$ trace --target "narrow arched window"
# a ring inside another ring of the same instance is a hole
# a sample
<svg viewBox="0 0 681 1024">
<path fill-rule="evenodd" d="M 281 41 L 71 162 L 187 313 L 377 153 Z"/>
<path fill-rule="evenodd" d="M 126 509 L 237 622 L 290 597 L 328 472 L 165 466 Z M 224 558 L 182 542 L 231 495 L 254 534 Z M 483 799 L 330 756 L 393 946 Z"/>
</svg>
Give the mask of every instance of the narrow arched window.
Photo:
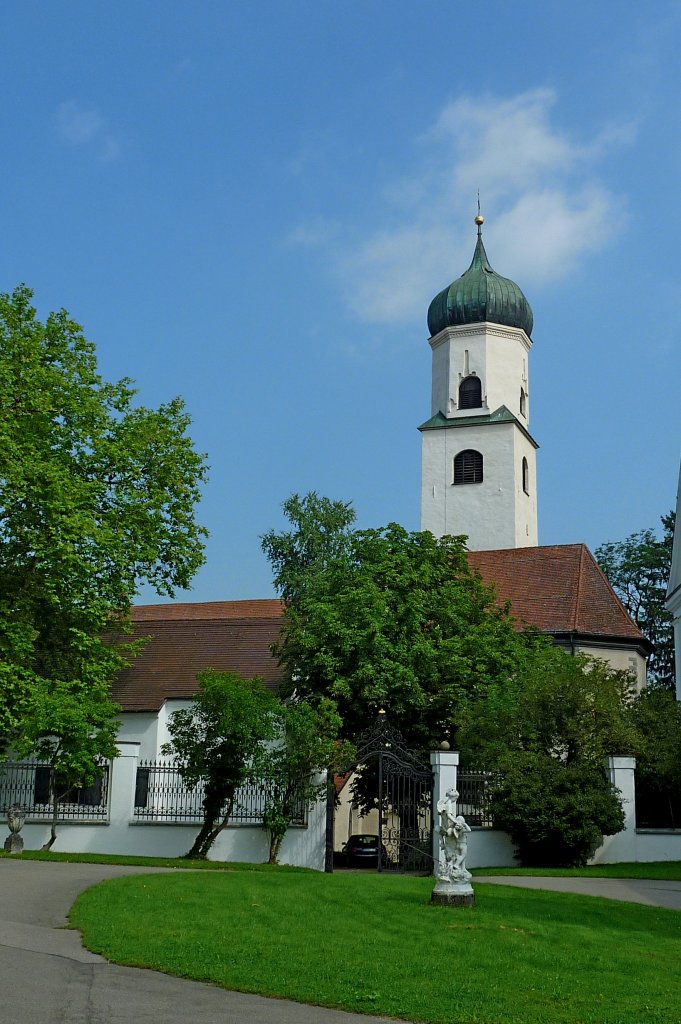
<svg viewBox="0 0 681 1024">
<path fill-rule="evenodd" d="M 473 375 L 465 378 L 460 384 L 458 405 L 459 409 L 481 408 L 482 404 L 481 382 L 479 377 Z"/>
<path fill-rule="evenodd" d="M 521 387 L 520 392 L 520 414 L 526 417 L 526 393 L 523 387 Z"/>
<path fill-rule="evenodd" d="M 527 459 L 523 456 L 522 463 L 522 484 L 524 492 L 529 495 L 529 468 Z"/>
<path fill-rule="evenodd" d="M 481 453 L 474 450 L 468 449 L 462 451 L 457 454 L 454 460 L 454 465 L 453 482 L 455 485 L 481 483 L 483 480 L 483 457 Z"/>
</svg>

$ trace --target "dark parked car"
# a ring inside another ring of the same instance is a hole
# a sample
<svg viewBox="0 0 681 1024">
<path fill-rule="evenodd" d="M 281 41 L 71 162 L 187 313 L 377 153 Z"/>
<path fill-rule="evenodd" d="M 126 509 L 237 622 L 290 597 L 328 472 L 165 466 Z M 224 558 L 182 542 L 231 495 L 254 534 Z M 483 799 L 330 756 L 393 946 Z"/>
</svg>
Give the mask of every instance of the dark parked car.
<svg viewBox="0 0 681 1024">
<path fill-rule="evenodd" d="M 358 867 L 363 866 L 378 867 L 379 848 L 381 853 L 381 862 L 384 866 L 387 861 L 387 853 L 382 843 L 377 835 L 366 834 L 351 835 L 342 849 L 347 866 Z"/>
</svg>

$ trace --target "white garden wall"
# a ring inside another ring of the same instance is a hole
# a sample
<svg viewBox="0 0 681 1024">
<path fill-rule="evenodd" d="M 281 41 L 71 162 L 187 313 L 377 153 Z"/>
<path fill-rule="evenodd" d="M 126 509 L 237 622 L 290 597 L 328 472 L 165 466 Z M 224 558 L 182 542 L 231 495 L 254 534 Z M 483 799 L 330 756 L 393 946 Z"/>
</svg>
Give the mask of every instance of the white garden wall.
<svg viewBox="0 0 681 1024">
<path fill-rule="evenodd" d="M 58 837 L 53 848 L 56 852 L 81 852 L 173 857 L 181 856 L 189 850 L 201 824 L 173 824 L 161 821 L 134 820 L 134 796 L 141 741 L 123 741 L 118 744 L 119 756 L 113 761 L 110 772 L 107 822 L 63 822 L 58 825 Z M 291 826 L 284 839 L 279 856 L 279 863 L 324 870 L 326 801 L 322 799 L 308 810 L 305 826 Z M 268 833 L 258 824 L 235 824 L 221 832 L 210 852 L 210 859 L 254 863 L 266 862 L 268 855 Z M 50 822 L 31 822 L 30 816 L 21 832 L 26 849 L 38 849 L 49 839 Z"/>
</svg>

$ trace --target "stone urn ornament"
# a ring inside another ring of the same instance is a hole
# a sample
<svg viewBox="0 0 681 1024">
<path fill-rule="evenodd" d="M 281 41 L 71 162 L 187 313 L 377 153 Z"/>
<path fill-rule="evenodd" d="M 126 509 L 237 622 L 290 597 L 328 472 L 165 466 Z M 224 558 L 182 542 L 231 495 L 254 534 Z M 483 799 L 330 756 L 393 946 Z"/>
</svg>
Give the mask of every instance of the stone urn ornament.
<svg viewBox="0 0 681 1024">
<path fill-rule="evenodd" d="M 438 830 L 440 837 L 440 858 L 435 870 L 436 882 L 430 901 L 436 904 L 461 907 L 471 907 L 475 905 L 475 897 L 471 882 L 472 874 L 466 869 L 465 862 L 467 851 L 467 836 L 471 831 L 463 815 L 457 814 L 456 810 L 459 792 L 452 788 L 446 791 L 445 798 L 438 801 L 437 809 L 440 819 Z"/>
<path fill-rule="evenodd" d="M 7 815 L 7 819 L 10 832 L 4 843 L 4 850 L 11 854 L 21 853 L 24 848 L 24 840 L 19 834 L 25 822 L 25 812 L 20 804 L 15 803 L 8 808 Z"/>
</svg>

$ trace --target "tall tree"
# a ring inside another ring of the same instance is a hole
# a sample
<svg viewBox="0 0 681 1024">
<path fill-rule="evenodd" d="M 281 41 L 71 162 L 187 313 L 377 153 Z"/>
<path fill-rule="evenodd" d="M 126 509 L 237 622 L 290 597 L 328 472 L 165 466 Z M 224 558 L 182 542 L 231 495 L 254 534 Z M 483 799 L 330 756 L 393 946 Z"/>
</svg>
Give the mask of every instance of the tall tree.
<svg viewBox="0 0 681 1024">
<path fill-rule="evenodd" d="M 150 583 L 160 594 L 172 596 L 176 587 L 186 587 L 203 560 L 203 530 L 195 523 L 195 508 L 206 469 L 188 434 L 189 419 L 179 398 L 152 410 L 136 405 L 130 380 L 108 383 L 98 374 L 94 347 L 65 311 L 54 313 L 41 323 L 31 303 L 32 293 L 24 286 L 0 298 L 0 749 L 44 752 L 44 743 L 57 736 L 62 766 L 76 784 L 93 773 L 98 755 L 110 756 L 112 730 L 102 719 L 103 708 L 111 722 L 115 709 L 108 701 L 109 682 L 136 648 L 103 636 L 114 627 L 125 629 L 132 600 L 142 582 Z"/>
<path fill-rule="evenodd" d="M 269 835 L 269 863 L 276 863 L 282 842 L 288 829 L 297 816 L 327 792 L 327 771 L 343 770 L 352 755 L 352 750 L 347 743 L 339 742 L 338 736 L 342 722 L 334 703 L 323 697 L 315 706 L 305 701 L 293 700 L 281 703 L 277 714 L 279 737 L 269 748 L 264 759 L 261 777 L 267 795 L 263 825 Z"/>
<path fill-rule="evenodd" d="M 313 588 L 319 575 L 325 572 L 331 562 L 347 557 L 356 513 L 350 503 L 329 499 L 313 491 L 304 496 L 293 494 L 282 504 L 284 515 L 293 528 L 282 532 L 268 531 L 262 538 L 262 547 L 273 569 L 275 586 L 286 603 L 301 601 L 305 592 Z"/>
<path fill-rule="evenodd" d="M 435 538 L 429 533 L 410 533 L 394 523 L 377 530 L 352 531 L 349 506 L 343 505 L 338 536 L 324 534 L 321 556 L 308 561 L 309 538 L 317 539 L 321 532 L 315 495 L 313 506 L 306 499 L 284 506 L 293 529 L 284 535 L 267 535 L 263 546 L 273 559 L 277 586 L 286 601 L 281 639 L 275 650 L 284 671 L 284 689 L 313 700 L 322 695 L 335 700 L 343 719 L 343 734 L 350 739 L 359 734 L 382 706 L 408 743 L 423 750 L 445 738 L 453 741 L 466 702 L 496 679 L 509 677 L 522 651 L 544 640 L 517 632 L 507 611 L 498 607 L 492 591 L 469 569 L 463 538 Z"/>
<path fill-rule="evenodd" d="M 648 678 L 650 683 L 672 690 L 675 684 L 675 668 L 672 618 L 666 607 L 665 598 L 670 575 L 675 515 L 673 511 L 661 517 L 662 530 L 661 538 L 653 529 L 645 529 L 631 535 L 622 541 L 608 542 L 598 547 L 595 552 L 597 560 L 626 609 L 655 649 L 648 662 Z"/>
<path fill-rule="evenodd" d="M 471 705 L 460 737 L 462 756 L 468 764 L 480 764 L 493 773 L 491 808 L 496 826 L 510 832 L 523 864 L 556 865 L 585 864 L 604 836 L 616 833 L 624 826 L 620 798 L 605 775 L 606 755 L 636 753 L 641 742 L 631 716 L 633 699 L 629 674 L 582 655 L 571 655 L 557 647 L 530 651 L 512 679 L 501 685 L 495 683 Z"/>
<path fill-rule="evenodd" d="M 266 689 L 261 678 L 244 679 L 237 674 L 208 670 L 198 675 L 199 686 L 190 708 L 174 711 L 169 723 L 170 742 L 164 745 L 162 752 L 175 758 L 182 780 L 192 789 L 202 783 L 204 787 L 203 822 L 187 857 L 205 858 L 220 832 L 228 825 L 237 789 L 246 782 L 262 779 L 267 751 L 264 742 L 276 740 L 278 733 L 278 703 L 276 697 Z"/>
</svg>

